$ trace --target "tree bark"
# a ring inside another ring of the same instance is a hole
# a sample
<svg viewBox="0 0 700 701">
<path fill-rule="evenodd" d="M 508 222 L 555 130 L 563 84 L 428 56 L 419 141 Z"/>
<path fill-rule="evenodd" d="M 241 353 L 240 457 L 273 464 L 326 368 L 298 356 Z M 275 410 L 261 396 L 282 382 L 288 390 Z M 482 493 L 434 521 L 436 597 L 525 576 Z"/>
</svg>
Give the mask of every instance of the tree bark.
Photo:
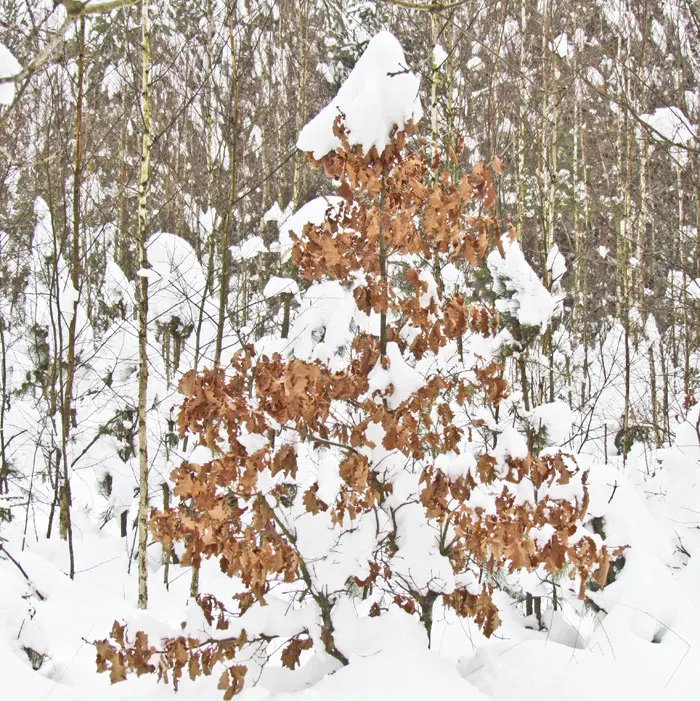
<svg viewBox="0 0 700 701">
<path fill-rule="evenodd" d="M 138 608 L 147 609 L 148 601 L 147 574 L 147 529 L 149 490 L 149 476 L 147 430 L 148 356 L 147 352 L 148 336 L 148 278 L 146 274 L 148 263 L 146 252 L 146 240 L 148 225 L 148 201 L 151 151 L 150 60 L 150 43 L 149 0 L 141 0 L 140 13 L 142 48 L 141 94 L 141 112 L 143 118 L 141 140 L 141 159 L 138 188 L 138 224 L 137 243 L 141 273 L 137 286 L 138 308 L 138 338 L 139 360 L 138 407 L 139 500 L 138 521 Z"/>
<path fill-rule="evenodd" d="M 227 208 L 222 221 L 220 241 L 221 271 L 219 293 L 218 318 L 214 362 L 215 367 L 220 365 L 223 342 L 223 336 L 228 298 L 230 271 L 230 254 L 229 250 L 230 234 L 233 223 L 233 210 L 236 199 L 237 175 L 237 151 L 239 100 L 237 60 L 237 53 L 235 41 L 235 0 L 227 0 L 227 21 L 229 33 L 229 42 L 232 65 L 231 70 L 231 81 L 232 103 L 230 123 L 229 162 L 229 198 Z"/>
<path fill-rule="evenodd" d="M 75 564 L 70 509 L 71 503 L 69 446 L 71 429 L 73 422 L 73 396 L 76 367 L 76 343 L 77 317 L 81 286 L 81 265 L 80 242 L 81 220 L 82 134 L 84 84 L 85 20 L 81 17 L 79 24 L 79 44 L 75 133 L 75 147 L 73 175 L 72 212 L 72 260 L 71 281 L 74 297 L 72 315 L 69 325 L 67 345 L 68 354 L 62 413 L 62 434 L 63 478 L 60 490 L 59 508 L 59 529 L 61 538 L 67 541 L 69 557 L 69 574 L 72 580 L 75 574 Z"/>
</svg>

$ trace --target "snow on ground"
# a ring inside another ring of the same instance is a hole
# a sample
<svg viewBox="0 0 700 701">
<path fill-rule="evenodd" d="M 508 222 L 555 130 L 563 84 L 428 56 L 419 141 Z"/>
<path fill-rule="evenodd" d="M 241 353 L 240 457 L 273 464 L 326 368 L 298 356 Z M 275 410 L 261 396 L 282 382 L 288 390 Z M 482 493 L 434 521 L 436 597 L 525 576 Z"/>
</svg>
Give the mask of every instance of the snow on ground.
<svg viewBox="0 0 700 701">
<path fill-rule="evenodd" d="M 461 669 L 463 676 L 489 698 L 518 701 L 553 699 L 572 701 L 588 701 L 594 698 L 608 700 L 630 698 L 640 701 L 678 700 L 690 697 L 670 691 L 650 671 L 633 664 L 627 664 L 584 650 L 579 650 L 545 640 L 501 641 L 484 646 Z"/>
<path fill-rule="evenodd" d="M 499 596 L 504 624 L 487 642 L 472 623 L 436 606 L 432 650 L 428 650 L 420 622 L 396 608 L 378 619 L 357 617 L 350 608 L 339 612 L 338 642 L 349 653 L 350 666 L 325 675 L 311 662 L 294 673 L 274 667 L 265 671 L 258 687 L 244 690 L 241 701 L 301 701 L 362 699 L 369 701 L 457 698 L 473 701 L 540 701 L 544 699 L 618 701 L 621 696 L 642 701 L 693 699 L 700 684 L 700 609 L 696 603 L 700 576 L 700 537 L 696 528 L 700 489 L 697 474 L 700 447 L 686 444 L 654 452 L 656 472 L 650 477 L 641 447 L 631 453 L 625 468 L 613 458 L 607 466 L 591 456 L 579 456 L 580 465 L 591 468 L 591 514 L 604 516 L 607 540 L 627 546 L 625 568 L 606 590 L 591 595 L 601 610 L 584 610 L 578 600 L 563 598 L 559 612 L 545 612 L 548 630 L 536 631 L 504 592 Z M 151 555 L 150 604 L 147 613 L 136 610 L 136 568 L 127 574 L 129 544 L 119 536 L 113 523 L 101 531 L 86 512 L 76 513 L 77 576 L 74 582 L 68 580 L 65 542 L 55 539 L 48 541 L 28 530 L 26 550 L 21 550 L 24 524 L 18 520 L 2 526 L 3 544 L 27 573 L 29 582 L 12 562 L 0 557 L 0 676 L 8 698 L 45 701 L 217 699 L 216 679 L 185 680 L 178 695 L 152 678 L 133 678 L 114 686 L 95 672 L 94 651 L 87 641 L 106 637 L 114 618 L 129 621 L 129 630 L 145 629 L 156 635 L 176 634 L 183 620 L 195 628 L 202 617 L 196 606 L 186 604 L 190 570 L 171 566 L 171 590 L 165 591 L 157 546 Z M 233 584 L 217 571 L 216 563 L 206 563 L 202 571 L 202 590 L 224 594 Z M 23 647 L 47 656 L 38 672 L 33 670 Z M 677 436 L 688 440 L 692 424 L 677 426 Z M 691 556 L 682 554 L 679 543 Z"/>
<path fill-rule="evenodd" d="M 355 701 L 458 699 L 462 701 L 563 701 L 676 700 L 697 698 L 700 685 L 700 529 L 699 445 L 695 428 L 700 406 L 674 425 L 675 444 L 659 450 L 635 443 L 625 461 L 618 454 L 604 461 L 600 450 L 576 456 L 580 466 L 590 470 L 589 528 L 601 528 L 609 544 L 625 546 L 624 565 L 606 590 L 588 593 L 592 603 L 586 606 L 568 592 L 566 572 L 560 573 L 557 611 L 545 599 L 542 632 L 507 586 L 550 593 L 553 582 L 532 581 L 536 574 L 503 578 L 496 596 L 503 624 L 487 642 L 473 623 L 435 605 L 431 651 L 419 620 L 394 606 L 377 619 L 360 615 L 362 601 L 348 599 L 334 614 L 336 642 L 351 664 L 334 671 L 309 654 L 298 671 L 284 670 L 274 661 L 240 698 L 244 701 Z M 138 611 L 133 540 L 119 537 L 117 518 L 100 521 L 93 485 L 85 476 L 74 494 L 75 580 L 69 580 L 66 542 L 43 537 L 45 519 L 28 509 L 0 527 L 0 542 L 16 563 L 0 552 L 0 676 L 3 698 L 31 701 L 141 701 L 218 699 L 217 676 L 183 681 L 179 695 L 149 676 L 110 686 L 107 676 L 96 674 L 93 641 L 107 636 L 114 620 L 127 621 L 132 636 L 140 628 L 156 638 L 203 631 L 202 613 L 188 598 L 190 570 L 171 566 L 168 589 L 163 582 L 162 553 L 157 545 L 149 549 L 149 610 Z M 302 131 L 298 146 L 320 158 L 337 143 L 331 131 L 334 118 L 343 111 L 352 142 L 382 150 L 392 127 L 420 117 L 417 77 L 406 68 L 402 47 L 385 31 L 373 39 L 336 98 Z M 322 282 L 304 293 L 286 345 L 298 357 L 328 360 L 352 339 L 351 327 L 374 322 L 357 314 L 351 291 L 337 282 Z M 487 260 L 503 302 L 500 308 L 526 326 L 545 328 L 559 301 L 540 284 L 516 243 L 507 246 L 505 258 L 494 252 Z M 164 233 L 148 242 L 154 293 L 163 290 L 153 308 L 171 314 L 174 301 L 167 296 L 191 250 Z M 422 374 L 405 363 L 395 343 L 388 343 L 388 369 L 375 368 L 369 390 L 381 392 L 395 386 L 386 401 L 393 407 L 423 385 Z M 320 222 L 328 210 L 338 209 L 338 198 L 318 198 L 287 219 L 281 211 L 269 215 L 282 223 L 278 252 L 287 255 L 292 241 L 289 230 L 299 236 L 306 221 Z M 565 443 L 572 417 L 567 407 L 555 401 L 530 412 L 531 427 L 544 430 L 548 443 Z M 211 562 L 203 563 L 199 588 L 227 602 L 236 586 Z M 523 456 L 528 452 L 521 435 L 515 429 L 502 430 L 495 450 L 503 455 Z M 249 260 L 265 250 L 263 239 L 254 236 L 231 250 L 236 260 Z M 264 291 L 266 298 L 288 291 L 297 294 L 286 279 L 275 278 Z M 304 544 L 319 549 L 319 566 L 334 567 L 330 560 L 322 560 L 322 533 L 312 533 Z M 125 286 L 115 270 L 108 281 L 116 295 Z M 277 610 L 272 605 L 254 611 L 261 619 Z M 334 487 L 319 475 L 319 494 Z M 274 339 L 262 338 L 255 348 L 272 347 Z M 346 573 L 337 571 L 340 588 Z M 411 535 L 424 538 L 425 528 Z M 323 343 L 314 337 L 323 329 Z"/>
</svg>

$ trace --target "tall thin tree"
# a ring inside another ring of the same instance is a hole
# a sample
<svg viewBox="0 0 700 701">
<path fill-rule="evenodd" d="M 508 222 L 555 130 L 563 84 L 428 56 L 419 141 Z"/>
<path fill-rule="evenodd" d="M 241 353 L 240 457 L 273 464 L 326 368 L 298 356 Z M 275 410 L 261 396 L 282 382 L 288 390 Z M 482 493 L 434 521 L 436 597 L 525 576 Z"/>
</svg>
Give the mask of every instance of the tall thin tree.
<svg viewBox="0 0 700 701">
<path fill-rule="evenodd" d="M 142 118 L 140 171 L 138 185 L 138 215 L 137 246 L 141 270 L 137 288 L 138 302 L 138 338 L 139 360 L 138 405 L 139 500 L 138 521 L 138 608 L 146 609 L 148 602 L 147 575 L 147 537 L 148 485 L 149 477 L 147 431 L 148 356 L 148 279 L 146 271 L 148 264 L 146 252 L 146 240 L 148 225 L 148 201 L 151 151 L 150 46 L 149 0 L 141 0 L 140 9 L 140 18 L 142 47 L 141 86 L 140 101 Z"/>
</svg>

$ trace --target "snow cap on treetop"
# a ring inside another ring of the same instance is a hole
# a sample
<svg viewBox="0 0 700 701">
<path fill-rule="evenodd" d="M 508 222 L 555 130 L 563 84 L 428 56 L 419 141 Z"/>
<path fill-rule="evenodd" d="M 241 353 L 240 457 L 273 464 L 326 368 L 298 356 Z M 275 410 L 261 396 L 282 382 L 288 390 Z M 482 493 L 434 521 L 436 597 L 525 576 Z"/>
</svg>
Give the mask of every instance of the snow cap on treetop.
<svg viewBox="0 0 700 701">
<path fill-rule="evenodd" d="M 360 145 L 366 153 L 374 146 L 380 154 L 388 144 L 391 131 L 395 125 L 402 129 L 409 120 L 417 122 L 423 114 L 418 94 L 419 88 L 419 77 L 409 70 L 401 44 L 390 32 L 382 31 L 373 37 L 334 99 L 302 129 L 296 145 L 301 151 L 310 152 L 318 160 L 341 145 L 333 131 L 334 121 L 339 114 L 344 114 L 350 145 Z"/>
</svg>

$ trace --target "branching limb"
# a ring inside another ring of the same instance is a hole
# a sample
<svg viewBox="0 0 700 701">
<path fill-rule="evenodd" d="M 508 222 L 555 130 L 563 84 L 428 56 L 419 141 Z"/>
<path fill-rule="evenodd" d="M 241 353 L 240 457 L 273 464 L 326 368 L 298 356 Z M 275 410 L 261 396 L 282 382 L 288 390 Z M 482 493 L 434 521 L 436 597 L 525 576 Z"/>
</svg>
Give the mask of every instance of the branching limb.
<svg viewBox="0 0 700 701">
<path fill-rule="evenodd" d="M 49 61 L 51 57 L 57 49 L 64 41 L 69 30 L 82 16 L 108 13 L 113 10 L 134 4 L 135 0 L 88 0 L 81 2 L 74 0 L 64 0 L 60 3 L 66 8 L 66 17 L 62 24 L 55 32 L 52 38 L 44 47 L 29 63 L 25 69 L 14 75 L 0 77 L 0 83 L 19 83 L 30 78 Z"/>
<path fill-rule="evenodd" d="M 316 590 L 308 568 L 296 545 L 296 538 L 281 520 L 262 494 L 257 495 L 267 509 L 270 515 L 287 539 L 289 543 L 293 545 L 298 557 L 300 570 L 304 584 L 318 606 L 321 614 L 323 632 L 322 637 L 327 653 L 346 666 L 350 663 L 348 659 L 336 646 L 333 638 L 334 626 L 332 620 L 332 605 L 328 596 Z"/>
</svg>

